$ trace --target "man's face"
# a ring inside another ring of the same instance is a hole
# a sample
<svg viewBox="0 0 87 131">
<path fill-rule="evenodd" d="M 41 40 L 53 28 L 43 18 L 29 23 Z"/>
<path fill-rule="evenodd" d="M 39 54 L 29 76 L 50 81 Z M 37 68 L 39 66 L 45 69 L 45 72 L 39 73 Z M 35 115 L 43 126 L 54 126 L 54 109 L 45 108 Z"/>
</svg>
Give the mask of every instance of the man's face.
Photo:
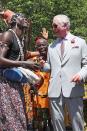
<svg viewBox="0 0 87 131">
<path fill-rule="evenodd" d="M 56 35 L 57 37 L 64 38 L 66 36 L 67 32 L 67 28 L 66 24 L 63 24 L 53 21 L 52 25 L 53 29 L 53 31 Z"/>
<path fill-rule="evenodd" d="M 36 41 L 36 45 L 35 46 L 36 50 L 40 52 L 40 56 L 45 60 L 47 59 L 47 55 L 48 43 L 47 41 L 43 39 L 40 39 Z"/>
<path fill-rule="evenodd" d="M 28 23 L 27 19 L 20 17 L 17 19 L 17 25 L 20 31 L 20 35 L 25 35 L 29 27 L 29 23 Z"/>
<path fill-rule="evenodd" d="M 35 46 L 38 51 L 42 52 L 46 50 L 47 48 L 48 43 L 47 42 L 46 40 L 41 39 L 37 41 L 39 42 L 36 43 L 36 46 Z"/>
</svg>

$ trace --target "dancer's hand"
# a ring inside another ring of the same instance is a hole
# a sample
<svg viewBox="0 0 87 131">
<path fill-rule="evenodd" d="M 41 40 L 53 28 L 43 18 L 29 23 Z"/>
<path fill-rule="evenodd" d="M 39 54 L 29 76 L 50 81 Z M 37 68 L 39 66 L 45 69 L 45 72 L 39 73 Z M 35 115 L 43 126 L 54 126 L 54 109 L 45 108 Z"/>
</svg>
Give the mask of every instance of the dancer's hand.
<svg viewBox="0 0 87 131">
<path fill-rule="evenodd" d="M 26 68 L 28 68 L 34 70 L 38 70 L 42 67 L 41 66 L 40 64 L 35 62 L 31 60 L 27 60 L 29 61 L 23 61 L 21 65 L 22 66 Z"/>
</svg>

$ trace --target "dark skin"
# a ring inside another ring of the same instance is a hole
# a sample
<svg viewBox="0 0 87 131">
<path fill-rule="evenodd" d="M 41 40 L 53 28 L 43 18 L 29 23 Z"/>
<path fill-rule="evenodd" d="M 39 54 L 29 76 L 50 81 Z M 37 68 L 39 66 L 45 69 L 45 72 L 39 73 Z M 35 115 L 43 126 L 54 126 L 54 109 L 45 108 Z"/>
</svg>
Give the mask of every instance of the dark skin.
<svg viewBox="0 0 87 131">
<path fill-rule="evenodd" d="M 9 50 L 9 46 L 11 45 L 11 34 L 12 36 L 11 32 L 8 31 L 4 33 L 3 34 L 2 36 L 3 48 L 0 47 L 0 65 L 6 67 L 14 67 L 25 66 L 27 68 L 37 69 L 39 67 L 34 63 L 36 62 L 30 61 L 32 60 L 24 61 L 15 61 L 7 59 L 6 56 Z M 21 30 L 17 27 L 16 26 L 11 30 L 15 30 L 14 31 L 19 38 L 20 40 L 21 36 L 23 36 L 23 30 Z"/>
<path fill-rule="evenodd" d="M 36 51 L 26 51 L 25 59 L 27 60 L 28 59 L 38 56 L 40 57 L 41 53 L 39 53 L 44 51 L 45 43 L 44 45 L 38 46 L 37 45 L 38 49 L 36 47 Z M 42 39 L 41 41 L 44 43 L 45 40 L 46 45 L 47 47 L 48 43 L 46 43 L 48 39 L 48 30 L 45 29 L 47 28 L 42 28 L 42 33 L 41 31 Z M 40 52 L 40 50 L 41 50 L 41 51 Z M 47 52 L 47 51 L 46 50 L 46 52 Z"/>
<path fill-rule="evenodd" d="M 37 51 L 26 51 L 25 58 L 26 60 L 32 58 L 36 56 L 40 56 L 40 53 Z"/>
<path fill-rule="evenodd" d="M 36 49 L 36 51 L 31 52 L 33 51 L 27 51 L 25 57 L 25 59 L 29 59 L 35 57 L 35 56 L 39 56 L 40 58 L 40 54 L 41 55 L 39 50 L 41 50 L 41 53 L 43 49 L 44 51 L 44 47 L 45 45 L 41 46 L 43 45 L 39 46 L 39 47 L 37 45 L 38 49 Z M 46 28 L 42 28 L 42 33 L 41 31 L 42 39 L 44 39 L 40 41 L 44 41 L 43 42 L 47 40 L 48 40 L 48 30 Z M 42 48 L 39 48 L 40 46 Z M 45 44 L 47 45 L 49 44 Z"/>
<path fill-rule="evenodd" d="M 35 46 L 37 51 L 39 51 L 40 55 L 41 58 L 42 56 L 42 59 L 46 61 L 47 57 L 47 52 L 48 44 L 47 40 L 46 40 L 42 38 L 40 39 L 37 41 L 36 40 L 36 45 Z"/>
</svg>

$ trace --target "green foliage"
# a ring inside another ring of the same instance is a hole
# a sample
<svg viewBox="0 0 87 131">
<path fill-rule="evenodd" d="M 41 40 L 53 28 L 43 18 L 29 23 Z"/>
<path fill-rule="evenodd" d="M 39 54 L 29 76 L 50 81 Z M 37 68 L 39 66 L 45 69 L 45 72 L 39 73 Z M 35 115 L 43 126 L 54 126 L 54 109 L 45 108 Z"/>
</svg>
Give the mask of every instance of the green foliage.
<svg viewBox="0 0 87 131">
<path fill-rule="evenodd" d="M 53 16 L 54 16 L 58 14 L 64 14 L 69 16 L 71 20 L 71 32 L 84 38 L 87 40 L 87 7 L 87 1 L 85 0 L 60 0 L 62 1 L 54 0 L 3 0 L 4 2 L 3 4 L 4 8 L 8 8 L 15 12 L 20 12 L 26 14 L 27 18 L 31 19 L 32 23 L 32 38 L 31 45 L 30 45 L 33 49 L 34 41 L 35 37 L 40 35 L 40 34 L 42 27 L 46 27 L 48 29 L 49 33 L 49 41 L 52 41 L 53 39 L 52 25 L 51 27 Z M 1 27 L 1 23 L 0 25 Z"/>
</svg>

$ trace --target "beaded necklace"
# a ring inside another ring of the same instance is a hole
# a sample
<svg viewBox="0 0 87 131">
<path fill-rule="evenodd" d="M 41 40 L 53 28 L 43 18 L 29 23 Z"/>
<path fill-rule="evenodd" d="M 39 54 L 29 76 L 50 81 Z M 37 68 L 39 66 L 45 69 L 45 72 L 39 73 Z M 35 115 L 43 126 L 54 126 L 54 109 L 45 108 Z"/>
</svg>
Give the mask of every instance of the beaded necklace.
<svg viewBox="0 0 87 131">
<path fill-rule="evenodd" d="M 20 49 L 19 55 L 17 59 L 17 60 L 21 59 L 22 62 L 24 59 L 24 58 L 23 45 L 23 43 L 22 45 L 18 37 L 15 32 L 11 29 L 8 30 L 11 31 L 15 36 L 17 40 L 18 45 Z"/>
</svg>

